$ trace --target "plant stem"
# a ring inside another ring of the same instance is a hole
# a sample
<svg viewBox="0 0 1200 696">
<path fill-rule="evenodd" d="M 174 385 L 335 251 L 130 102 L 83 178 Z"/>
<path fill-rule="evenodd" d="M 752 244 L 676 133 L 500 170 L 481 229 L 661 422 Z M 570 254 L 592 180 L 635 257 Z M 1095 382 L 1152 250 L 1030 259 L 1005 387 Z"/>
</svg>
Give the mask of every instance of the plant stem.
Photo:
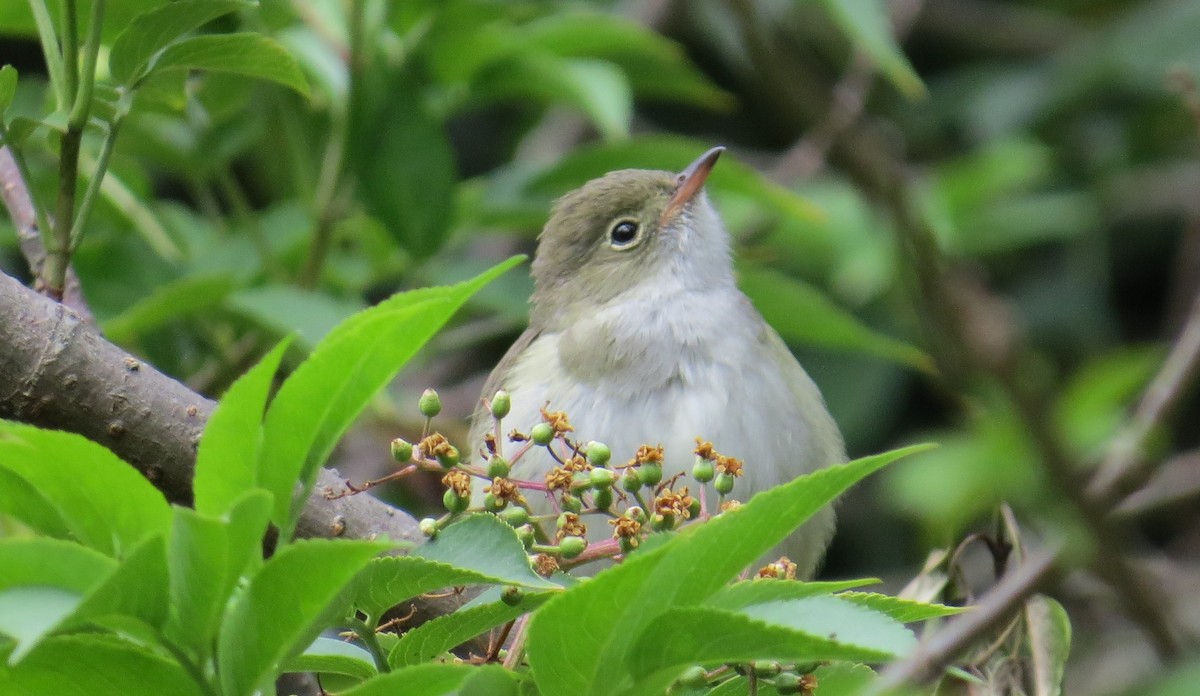
<svg viewBox="0 0 1200 696">
<path fill-rule="evenodd" d="M 390 667 L 387 660 L 387 656 L 378 640 L 374 629 L 365 622 L 359 619 L 355 619 L 349 624 L 352 630 L 371 654 L 378 671 L 382 673 L 390 672 Z"/>
<path fill-rule="evenodd" d="M 68 253 L 73 254 L 78 248 L 84 234 L 85 226 L 102 185 L 105 176 L 121 123 L 120 117 L 110 125 L 102 146 L 96 164 L 96 168 L 81 201 L 69 234 L 69 244 Z"/>
<path fill-rule="evenodd" d="M 30 11 L 33 16 L 42 48 L 48 73 L 55 94 L 57 110 L 66 110 L 71 103 L 71 98 L 65 78 L 63 59 L 54 29 L 53 22 L 45 3 L 41 0 L 29 0 Z"/>
</svg>

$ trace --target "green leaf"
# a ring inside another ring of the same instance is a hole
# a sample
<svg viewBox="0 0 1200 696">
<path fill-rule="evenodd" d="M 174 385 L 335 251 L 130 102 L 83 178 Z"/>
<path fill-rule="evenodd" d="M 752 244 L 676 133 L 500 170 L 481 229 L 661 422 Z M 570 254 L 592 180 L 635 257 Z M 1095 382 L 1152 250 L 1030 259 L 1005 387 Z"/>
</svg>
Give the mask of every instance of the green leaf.
<svg viewBox="0 0 1200 696">
<path fill-rule="evenodd" d="M 325 618 L 336 610 L 339 615 L 344 607 L 335 601 L 368 559 L 386 549 L 388 545 L 376 542 L 314 539 L 293 543 L 279 550 L 230 602 L 220 628 L 218 642 L 218 667 L 221 683 L 226 693 L 245 694 L 260 688 L 277 672 L 282 661 L 300 652 L 325 628 Z"/>
<path fill-rule="evenodd" d="M 659 625 L 662 613 L 677 607 L 692 607 L 706 600 L 749 565 L 855 482 L 896 459 L 928 447 L 914 446 L 826 468 L 758 494 L 743 506 L 697 526 L 693 533 L 680 535 L 656 549 L 633 555 L 619 566 L 607 570 L 547 603 L 531 620 L 529 634 L 529 660 L 543 696 L 584 696 L 616 693 L 632 685 L 632 676 L 618 667 L 627 664 L 632 646 L 628 636 L 639 635 L 651 624 Z"/>
<path fill-rule="evenodd" d="M 478 584 L 510 584 L 541 589 L 557 586 L 528 571 L 528 563 L 517 573 L 518 577 L 506 578 L 471 570 L 464 569 L 440 562 L 414 556 L 391 556 L 372 560 L 362 574 L 356 578 L 353 605 L 369 617 L 378 617 L 389 608 L 418 595 L 449 587 Z"/>
<path fill-rule="evenodd" d="M 370 213 L 384 225 L 394 239 L 407 252 L 421 260 L 432 256 L 445 245 L 452 218 L 454 188 L 457 176 L 453 151 L 443 125 L 425 104 L 420 85 L 403 73 L 392 77 L 390 84 L 380 86 L 380 103 L 367 104 L 357 101 L 352 106 L 353 117 L 350 138 L 350 163 L 357 182 L 356 194 Z"/>
<path fill-rule="evenodd" d="M 480 75 L 474 92 L 492 99 L 532 98 L 552 104 L 566 102 L 580 108 L 607 140 L 619 140 L 628 137 L 632 112 L 632 92 L 624 74 L 616 65 L 604 60 L 562 58 L 545 52 L 525 51 L 509 60 L 499 62 Z"/>
<path fill-rule="evenodd" d="M 800 281 L 767 268 L 749 263 L 741 263 L 739 267 L 739 285 L 770 325 L 776 329 L 785 340 L 791 343 L 851 351 L 889 360 L 932 374 L 935 368 L 930 357 L 915 347 L 875 331 L 861 322 L 849 312 L 837 306 L 818 290 Z"/>
<path fill-rule="evenodd" d="M 364 681 L 378 673 L 370 652 L 356 645 L 340 640 L 322 637 L 318 637 L 303 653 L 284 662 L 282 671 L 344 674 Z"/>
<path fill-rule="evenodd" d="M 295 334 L 300 347 L 308 352 L 335 327 L 349 316 L 364 309 L 364 305 L 356 299 L 334 297 L 327 293 L 280 285 L 265 285 L 241 289 L 231 294 L 228 299 L 228 308 L 233 312 L 250 320 L 269 333 L 282 336 Z"/>
<path fill-rule="evenodd" d="M 24 479 L 57 509 L 70 532 L 78 541 L 109 555 L 121 556 L 149 536 L 167 533 L 172 515 L 163 495 L 138 472 L 104 447 L 73 433 L 47 430 L 0 420 L 0 465 Z"/>
<path fill-rule="evenodd" d="M 258 482 L 275 496 L 274 522 L 281 528 L 281 538 L 290 538 L 294 522 L 320 467 L 324 464 L 338 439 L 366 404 L 473 293 L 491 280 L 521 261 L 517 256 L 462 284 L 398 294 L 378 305 L 348 319 L 326 337 L 280 388 L 266 415 Z M 295 496 L 295 480 L 303 482 L 303 490 Z"/>
<path fill-rule="evenodd" d="M 17 70 L 11 65 L 4 65 L 0 70 L 0 125 L 3 125 L 3 116 L 11 104 L 15 95 L 18 78 Z"/>
<path fill-rule="evenodd" d="M 223 274 L 185 277 L 165 284 L 155 289 L 152 293 L 119 314 L 103 322 L 102 327 L 105 334 L 110 340 L 120 343 L 129 343 L 149 331 L 174 321 L 219 307 L 234 287 L 233 279 Z"/>
<path fill-rule="evenodd" d="M 457 664 L 424 664 L 404 668 L 375 677 L 356 687 L 343 692 L 342 696 L 395 696 L 401 692 L 406 696 L 450 696 L 464 691 L 469 682 L 482 677 L 491 677 L 487 672 L 502 673 L 508 671 L 496 665 L 473 666 Z M 495 696 L 503 696 L 503 692 L 493 692 Z"/>
<path fill-rule="evenodd" d="M 0 632 L 15 639 L 15 645 L 5 660 L 10 663 L 17 663 L 50 633 L 76 611 L 82 599 L 81 594 L 56 587 L 35 585 L 15 587 L 0 591 Z"/>
<path fill-rule="evenodd" d="M 145 648 L 127 642 L 94 635 L 75 635 L 48 639 L 16 666 L 10 666 L 0 659 L 0 693 L 18 695 L 53 694 L 57 696 L 128 696 L 132 694 L 169 694 L 173 696 L 202 696 L 206 693 L 191 678 L 182 666 Z"/>
<path fill-rule="evenodd" d="M 40 534 L 58 539 L 69 539 L 71 534 L 66 522 L 52 503 L 38 492 L 34 486 L 14 472 L 0 466 L 0 510 L 4 512 Z"/>
<path fill-rule="evenodd" d="M 829 660 L 878 661 L 890 659 L 915 647 L 916 637 L 900 624 L 876 613 L 832 597 L 825 596 L 776 602 L 749 608 L 741 613 L 702 607 L 680 607 L 665 612 L 636 639 L 629 654 L 628 663 L 635 678 L 646 677 L 661 671 L 693 664 L 710 665 L 753 661 L 761 659 L 794 662 Z"/>
<path fill-rule="evenodd" d="M 919 77 L 900 48 L 893 33 L 886 2 L 882 0 L 823 0 L 826 9 L 841 28 L 873 61 L 896 87 L 911 99 L 925 95 L 925 88 Z"/>
<path fill-rule="evenodd" d="M 1072 629 L 1068 613 L 1056 600 L 1043 595 L 1035 595 L 1025 603 L 1024 609 L 1028 650 L 1030 658 L 1033 696 L 1060 696 L 1063 692 L 1062 686 L 1064 673 L 1072 642 Z"/>
<path fill-rule="evenodd" d="M 151 68 L 152 72 L 175 69 L 204 70 L 230 73 L 273 81 L 290 88 L 306 97 L 310 94 L 308 84 L 295 58 L 281 45 L 271 38 L 255 33 L 236 33 L 232 34 L 198 36 L 180 41 L 164 49 Z"/>
<path fill-rule="evenodd" d="M 502 601 L 466 606 L 452 613 L 435 618 L 403 634 L 389 655 L 388 661 L 393 669 L 427 662 L 484 632 L 512 620 L 537 608 L 549 598 L 549 593 L 529 594 L 523 596 L 521 601 L 512 606 Z"/>
<path fill-rule="evenodd" d="M 226 0 L 180 0 L 139 15 L 122 30 L 113 43 L 109 56 L 109 67 L 114 80 L 130 86 L 140 78 L 153 55 L 189 32 L 219 17 L 242 8 L 254 7 L 252 3 Z"/>
<path fill-rule="evenodd" d="M 808 582 L 762 579 L 737 582 L 720 589 L 705 601 L 703 605 L 728 610 L 738 610 L 754 604 L 782 600 L 797 599 L 828 594 L 879 582 L 873 579 L 820 582 Z"/>
<path fill-rule="evenodd" d="M 411 555 L 429 560 L 441 562 L 460 569 L 499 579 L 503 582 L 544 589 L 559 589 L 560 586 L 536 574 L 530 566 L 527 552 L 512 527 L 494 515 L 481 513 L 468 515 L 442 529 L 436 537 L 414 550 Z"/>
<path fill-rule="evenodd" d="M 858 592 L 840 592 L 833 597 L 858 605 L 887 616 L 902 623 L 910 623 L 959 614 L 966 610 L 966 608 L 921 602 L 878 593 Z"/>
<path fill-rule="evenodd" d="M 193 485 L 196 511 L 213 515 L 221 515 L 248 490 L 255 487 L 258 476 L 257 467 L 262 436 L 262 426 L 268 395 L 281 360 L 291 342 L 289 337 L 279 344 L 229 387 L 207 422 L 198 447 Z"/>
<path fill-rule="evenodd" d="M 92 622 L 108 626 L 114 618 L 117 626 L 124 630 L 136 629 L 140 637 L 153 637 L 166 621 L 169 601 L 166 544 L 161 534 L 147 539 L 133 549 L 117 568 L 99 585 L 87 594 L 68 622 L 69 626 Z"/>
</svg>

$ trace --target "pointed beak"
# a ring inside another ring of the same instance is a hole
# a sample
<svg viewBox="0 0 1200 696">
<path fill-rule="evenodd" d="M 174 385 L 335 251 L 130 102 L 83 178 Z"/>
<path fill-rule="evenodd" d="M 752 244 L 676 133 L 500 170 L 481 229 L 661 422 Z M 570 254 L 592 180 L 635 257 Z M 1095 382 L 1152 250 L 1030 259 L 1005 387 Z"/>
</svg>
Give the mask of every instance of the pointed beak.
<svg viewBox="0 0 1200 696">
<path fill-rule="evenodd" d="M 695 196 L 701 189 L 719 157 L 725 148 L 719 146 L 711 149 L 694 161 L 680 173 L 677 179 L 677 187 L 660 218 L 660 224 L 664 226 L 670 223 Z"/>
</svg>

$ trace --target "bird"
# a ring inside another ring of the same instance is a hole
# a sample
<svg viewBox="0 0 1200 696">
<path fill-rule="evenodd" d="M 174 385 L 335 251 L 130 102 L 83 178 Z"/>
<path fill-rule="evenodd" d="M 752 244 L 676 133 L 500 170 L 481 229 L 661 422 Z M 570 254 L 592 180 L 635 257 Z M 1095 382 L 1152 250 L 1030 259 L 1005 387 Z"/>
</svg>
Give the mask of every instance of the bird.
<svg viewBox="0 0 1200 696">
<path fill-rule="evenodd" d="M 691 470 L 697 438 L 711 442 L 718 452 L 744 461 L 744 477 L 738 480 L 736 498 L 744 500 L 753 494 L 846 459 L 843 438 L 819 390 L 780 337 L 737 287 L 730 236 L 703 187 L 724 148 L 715 146 L 679 172 L 623 168 L 592 180 L 557 200 L 539 237 L 531 272 L 534 283 L 528 326 L 490 374 L 482 391 L 485 400 L 501 389 L 508 393 L 512 408 L 503 423 L 521 429 L 541 421 L 543 408 L 567 413 L 577 437 L 607 444 L 615 457 L 630 457 L 642 444 L 662 445 L 664 477 Z M 834 530 L 834 511 L 827 505 L 778 548 L 795 564 L 798 577 L 809 577 L 816 571 Z M 512 478 L 540 480 L 556 463 L 543 448 L 532 448 L 513 464 Z M 481 406 L 471 421 L 471 443 L 481 443 L 494 424 L 492 414 Z"/>
</svg>

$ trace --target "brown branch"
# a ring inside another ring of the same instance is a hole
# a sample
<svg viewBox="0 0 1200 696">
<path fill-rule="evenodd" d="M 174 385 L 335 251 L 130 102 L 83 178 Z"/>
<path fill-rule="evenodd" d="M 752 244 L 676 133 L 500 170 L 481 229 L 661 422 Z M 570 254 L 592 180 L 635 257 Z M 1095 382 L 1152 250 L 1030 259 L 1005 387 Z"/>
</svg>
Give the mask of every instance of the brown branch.
<svg viewBox="0 0 1200 696">
<path fill-rule="evenodd" d="M 215 404 L 105 340 L 73 312 L 0 273 L 0 417 L 44 427 L 75 432 L 109 448 L 139 470 L 174 503 L 189 503 L 196 445 Z M 326 501 L 325 491 L 340 489 L 341 477 L 333 470 L 323 470 L 298 523 L 297 534 L 304 537 L 388 538 L 399 541 L 422 540 L 414 518 L 367 495 Z M 462 603 L 461 597 L 416 600 L 419 621 L 450 612 Z"/>
<path fill-rule="evenodd" d="M 20 249 L 34 278 L 42 279 L 42 271 L 47 259 L 47 252 L 37 222 L 37 212 L 28 188 L 8 147 L 0 147 L 0 197 L 8 211 L 18 236 Z M 69 307 L 87 324 L 94 326 L 95 322 L 83 296 L 81 286 L 73 267 L 67 267 L 66 280 L 62 303 Z"/>
</svg>

